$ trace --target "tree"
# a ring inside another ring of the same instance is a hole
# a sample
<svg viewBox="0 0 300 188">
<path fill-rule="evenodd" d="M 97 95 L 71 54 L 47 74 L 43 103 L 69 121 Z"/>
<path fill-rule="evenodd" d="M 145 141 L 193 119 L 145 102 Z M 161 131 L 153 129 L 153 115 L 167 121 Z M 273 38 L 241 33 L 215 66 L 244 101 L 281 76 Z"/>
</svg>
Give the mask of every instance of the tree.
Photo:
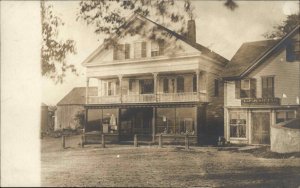
<svg viewBox="0 0 300 188">
<path fill-rule="evenodd" d="M 274 31 L 269 32 L 264 34 L 264 37 L 270 39 L 277 38 L 281 38 L 285 36 L 288 33 L 293 30 L 296 26 L 300 24 L 300 16 L 299 12 L 296 14 L 292 14 L 287 16 L 286 20 L 284 20 L 281 24 L 274 26 Z"/>
<path fill-rule="evenodd" d="M 42 75 L 51 79 L 56 83 L 62 83 L 66 75 L 66 72 L 69 70 L 74 73 L 77 74 L 75 66 L 66 62 L 67 55 L 72 54 L 76 54 L 75 43 L 74 41 L 69 39 L 64 41 L 58 38 L 59 31 L 59 27 L 64 25 L 64 23 L 59 17 L 54 15 L 51 5 L 46 5 L 44 0 L 40 0 L 41 12 L 42 34 L 41 60 Z"/>
<path fill-rule="evenodd" d="M 110 34 L 114 33 L 119 37 L 123 37 L 128 34 L 133 35 L 138 33 L 153 40 L 161 41 L 165 41 L 165 39 L 169 34 L 165 32 L 156 32 L 157 28 L 153 28 L 150 32 L 142 32 L 142 30 L 144 23 L 137 24 L 129 26 L 126 22 L 129 14 L 133 13 L 148 17 L 152 20 L 165 26 L 166 27 L 170 27 L 177 33 L 184 35 L 186 35 L 186 19 L 194 19 L 194 7 L 191 1 L 187 0 L 176 2 L 173 0 L 117 0 L 113 1 L 97 0 L 86 1 L 82 0 L 80 3 L 80 8 L 77 19 L 83 20 L 86 24 L 94 27 L 97 34 L 105 34 L 106 36 L 104 42 L 107 46 L 112 45 L 112 46 L 116 45 L 115 37 Z M 226 0 L 224 5 L 231 10 L 237 9 L 237 4 L 232 0 Z"/>
</svg>

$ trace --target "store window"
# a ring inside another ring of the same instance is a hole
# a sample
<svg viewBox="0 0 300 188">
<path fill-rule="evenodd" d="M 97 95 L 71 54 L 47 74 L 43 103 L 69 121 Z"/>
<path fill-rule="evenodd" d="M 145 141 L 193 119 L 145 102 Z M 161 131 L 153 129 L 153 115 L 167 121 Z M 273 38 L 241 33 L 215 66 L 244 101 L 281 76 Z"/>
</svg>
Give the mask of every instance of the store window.
<svg viewBox="0 0 300 188">
<path fill-rule="evenodd" d="M 297 118 L 296 117 L 295 111 L 279 111 L 277 112 L 276 113 L 276 123 L 278 123 L 286 121 L 293 119 Z"/>
<path fill-rule="evenodd" d="M 118 131 L 117 124 L 118 126 L 118 110 L 116 109 L 103 109 L 102 112 L 102 132 L 105 133 L 117 133 Z"/>
<path fill-rule="evenodd" d="M 230 112 L 230 118 L 229 122 L 230 126 L 230 137 L 233 138 L 246 138 L 246 113 L 244 112 Z"/>
<path fill-rule="evenodd" d="M 176 133 L 175 126 L 175 108 L 157 108 L 156 128 L 156 133 L 159 134 L 174 134 Z"/>
<path fill-rule="evenodd" d="M 88 122 L 87 123 L 87 127 L 86 125 L 85 130 L 86 132 L 97 131 L 101 132 L 102 128 L 102 110 L 96 109 L 88 109 L 87 118 Z"/>
<path fill-rule="evenodd" d="M 195 112 L 194 108 L 176 108 L 176 128 L 175 126 L 176 134 L 186 135 L 185 134 L 191 135 L 195 135 Z"/>
</svg>

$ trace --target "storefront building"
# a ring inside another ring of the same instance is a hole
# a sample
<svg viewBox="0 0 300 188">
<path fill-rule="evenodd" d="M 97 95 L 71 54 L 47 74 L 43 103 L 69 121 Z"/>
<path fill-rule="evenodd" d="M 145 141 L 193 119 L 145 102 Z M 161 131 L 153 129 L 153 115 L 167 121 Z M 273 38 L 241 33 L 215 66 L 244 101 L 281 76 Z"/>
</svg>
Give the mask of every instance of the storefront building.
<svg viewBox="0 0 300 188">
<path fill-rule="evenodd" d="M 237 52 L 227 66 L 223 75 L 224 85 L 224 133 L 226 140 L 235 143 L 258 144 L 270 144 L 270 126 L 277 123 L 293 119 L 300 117 L 300 107 L 299 103 L 300 93 L 300 53 L 299 26 L 280 40 L 272 40 L 244 43 Z"/>
<path fill-rule="evenodd" d="M 218 107 L 223 105 L 223 93 L 217 78 L 227 62 L 225 58 L 196 43 L 195 22 L 189 21 L 189 28 L 194 28 L 186 38 L 142 16 L 135 15 L 127 22 L 142 22 L 145 30 L 157 29 L 167 33 L 172 36 L 163 42 L 149 39 L 140 35 L 128 36 L 118 39 L 116 47 L 105 48 L 101 46 L 82 63 L 87 69 L 87 93 L 92 81 L 97 84 L 98 96 L 90 96 L 86 98 L 86 121 L 85 134 L 88 135 L 94 132 L 98 135 L 105 134 L 107 139 L 118 142 L 120 141 L 133 140 L 133 136 L 137 134 L 140 140 L 144 140 L 156 142 L 160 134 L 164 134 L 164 141 L 174 143 L 184 141 L 184 136 L 188 134 L 192 142 L 197 143 L 205 128 L 213 115 L 223 121 L 223 116 L 218 114 L 224 110 Z M 213 111 L 208 110 L 213 108 L 218 109 Z"/>
</svg>

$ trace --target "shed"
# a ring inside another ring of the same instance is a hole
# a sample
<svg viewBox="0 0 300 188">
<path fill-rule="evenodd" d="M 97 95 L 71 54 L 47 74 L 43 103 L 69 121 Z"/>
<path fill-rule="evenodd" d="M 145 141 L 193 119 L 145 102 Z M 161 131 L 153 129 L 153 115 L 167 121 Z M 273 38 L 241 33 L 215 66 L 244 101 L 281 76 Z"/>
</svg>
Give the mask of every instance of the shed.
<svg viewBox="0 0 300 188">
<path fill-rule="evenodd" d="M 86 94 L 86 87 L 75 87 L 62 99 L 59 101 L 57 105 L 55 124 L 54 130 L 70 129 L 74 129 L 78 128 L 79 125 L 77 119 L 76 121 L 76 116 L 79 112 L 84 114 L 84 109 Z M 89 94 L 89 96 L 97 96 L 97 88 L 95 87 L 90 87 L 88 88 Z"/>
</svg>

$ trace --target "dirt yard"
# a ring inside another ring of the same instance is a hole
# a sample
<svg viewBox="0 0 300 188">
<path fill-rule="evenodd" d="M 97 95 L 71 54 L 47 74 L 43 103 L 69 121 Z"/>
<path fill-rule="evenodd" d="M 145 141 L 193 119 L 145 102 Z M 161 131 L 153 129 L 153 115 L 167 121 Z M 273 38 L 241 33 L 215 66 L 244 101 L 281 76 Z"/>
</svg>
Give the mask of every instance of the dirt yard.
<svg viewBox="0 0 300 188">
<path fill-rule="evenodd" d="M 281 159 L 260 158 L 250 153 L 242 152 L 235 152 L 228 150 L 218 152 L 218 148 L 208 147 L 192 147 L 188 152 L 181 146 L 165 146 L 163 149 L 156 146 L 142 146 L 135 148 L 130 145 L 107 145 L 107 148 L 101 148 L 100 145 L 89 145 L 84 148 L 80 148 L 78 144 L 80 139 L 77 135 L 67 138 L 66 143 L 67 149 L 61 149 L 61 138 L 46 138 L 42 139 L 42 186 L 73 186 L 88 187 L 92 186 L 109 187 L 113 186 L 118 187 L 227 187 L 294 187 L 296 188 L 300 186 L 300 157 L 292 157 Z"/>
</svg>

